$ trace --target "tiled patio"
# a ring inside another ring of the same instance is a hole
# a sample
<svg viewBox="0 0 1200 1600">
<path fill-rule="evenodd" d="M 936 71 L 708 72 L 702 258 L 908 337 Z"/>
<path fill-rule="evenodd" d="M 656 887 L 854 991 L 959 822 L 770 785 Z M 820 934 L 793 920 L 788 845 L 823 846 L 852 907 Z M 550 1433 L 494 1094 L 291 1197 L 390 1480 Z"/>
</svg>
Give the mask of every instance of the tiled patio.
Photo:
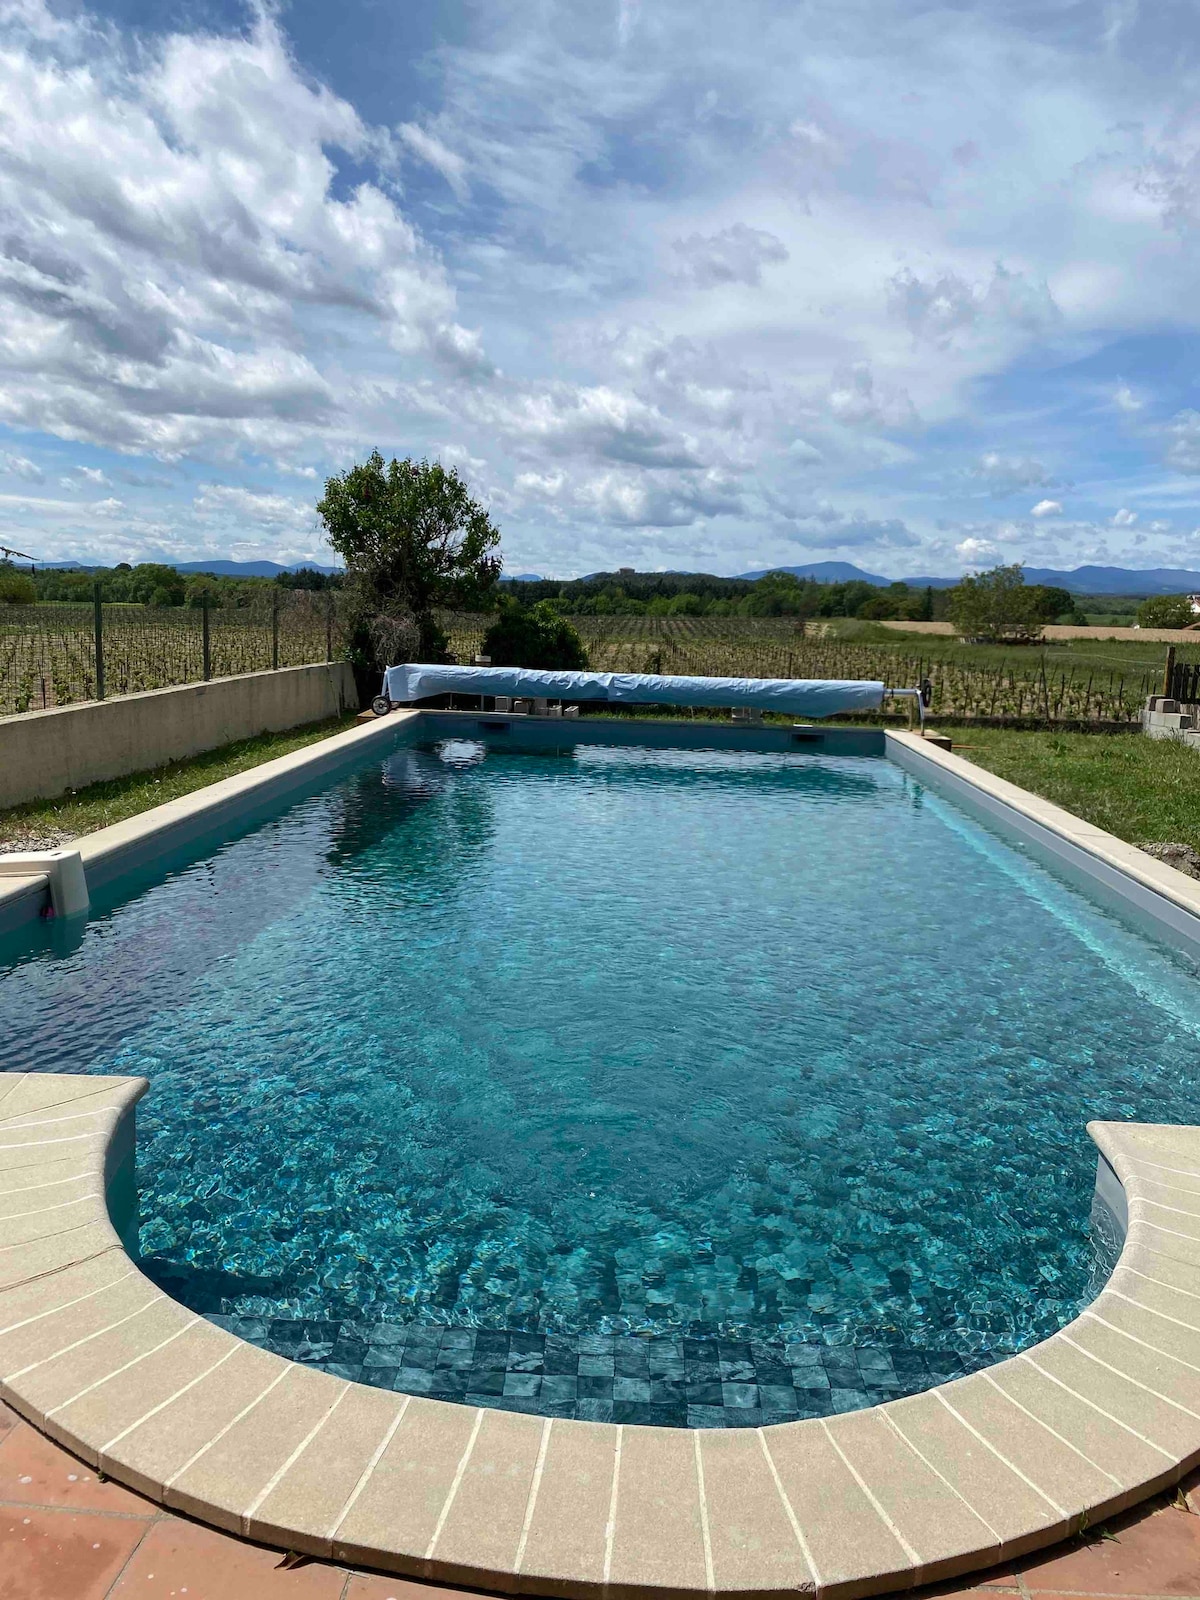
<svg viewBox="0 0 1200 1600">
<path fill-rule="evenodd" d="M 95 1473 L 0 1404 L 0 1600 L 216 1600 L 431 1600 L 454 1591 L 310 1560 L 290 1570 L 280 1567 L 280 1554 L 192 1523 L 110 1482 L 99 1481 Z M 1095 1597 L 1100 1600 L 1200 1599 L 1200 1472 L 1185 1481 L 1186 1497 L 1159 1498 L 1080 1539 L 985 1575 L 964 1587 L 948 1585 L 927 1593 L 947 1596 L 984 1590 L 990 1595 Z"/>
</svg>

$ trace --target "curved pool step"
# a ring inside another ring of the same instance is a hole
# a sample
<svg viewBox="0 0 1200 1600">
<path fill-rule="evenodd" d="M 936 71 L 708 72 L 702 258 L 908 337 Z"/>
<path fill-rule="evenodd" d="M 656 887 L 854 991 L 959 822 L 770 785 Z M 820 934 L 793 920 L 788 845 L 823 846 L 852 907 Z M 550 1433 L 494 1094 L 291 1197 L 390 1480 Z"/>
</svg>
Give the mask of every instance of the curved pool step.
<svg viewBox="0 0 1200 1600">
<path fill-rule="evenodd" d="M 517 1593 L 655 1600 L 684 1595 L 763 1596 L 799 1590 L 846 1597 L 882 1593 L 985 1568 L 1095 1524 L 1177 1480 L 1200 1456 L 1200 1128 L 1104 1123 L 1089 1127 L 1111 1172 L 1109 1202 L 1127 1206 L 1129 1226 L 1118 1265 L 1100 1297 L 1069 1327 L 1022 1355 L 924 1393 L 851 1414 L 744 1430 L 681 1430 L 548 1419 L 394 1394 L 315 1372 L 243 1342 L 172 1301 L 129 1260 L 118 1233 L 132 1190 L 133 1112 L 146 1080 L 46 1074 L 0 1074 L 0 1394 L 27 1419 L 117 1481 L 211 1524 L 287 1549 L 449 1583 Z"/>
</svg>

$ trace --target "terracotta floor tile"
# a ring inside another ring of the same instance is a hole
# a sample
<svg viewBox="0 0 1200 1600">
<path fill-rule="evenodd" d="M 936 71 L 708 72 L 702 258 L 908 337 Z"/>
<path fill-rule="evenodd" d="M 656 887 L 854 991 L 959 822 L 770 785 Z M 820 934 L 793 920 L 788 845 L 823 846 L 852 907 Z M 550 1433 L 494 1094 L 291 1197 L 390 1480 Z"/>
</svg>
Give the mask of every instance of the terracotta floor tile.
<svg viewBox="0 0 1200 1600">
<path fill-rule="evenodd" d="M 187 1600 L 340 1600 L 346 1576 L 344 1569 L 314 1562 L 289 1571 L 279 1568 L 280 1554 L 171 1516 L 154 1523 L 117 1585 L 112 1589 L 112 1600 L 169 1600 L 186 1592 Z"/>
<path fill-rule="evenodd" d="M 90 1512 L 55 1511 L 32 1507 L 0 1507 L 0 1600 L 102 1600 L 147 1528 L 141 1520 L 106 1516 Z"/>
<path fill-rule="evenodd" d="M 7 1433 L 17 1426 L 21 1419 L 12 1409 L 0 1401 L 0 1440 L 1 1442 Z"/>
<path fill-rule="evenodd" d="M 356 1573 L 351 1579 L 343 1600 L 438 1600 L 439 1596 L 465 1597 L 469 1600 L 479 1600 L 478 1595 L 472 1592 L 398 1578 L 390 1578 Z"/>
<path fill-rule="evenodd" d="M 1200 1596 L 1200 1517 L 1171 1507 L 1164 1508 L 1150 1514 L 1134 1512 L 1125 1517 L 1113 1519 L 1104 1526 L 1114 1537 L 1073 1541 L 1018 1565 L 1024 1585 L 1039 1596 L 1060 1593 L 1120 1595 Z"/>
<path fill-rule="evenodd" d="M 148 1519 L 158 1512 L 152 1503 L 112 1482 L 100 1482 L 94 1471 L 26 1424 L 22 1421 L 0 1441 L 0 1502 L 14 1502 L 126 1514 Z"/>
</svg>

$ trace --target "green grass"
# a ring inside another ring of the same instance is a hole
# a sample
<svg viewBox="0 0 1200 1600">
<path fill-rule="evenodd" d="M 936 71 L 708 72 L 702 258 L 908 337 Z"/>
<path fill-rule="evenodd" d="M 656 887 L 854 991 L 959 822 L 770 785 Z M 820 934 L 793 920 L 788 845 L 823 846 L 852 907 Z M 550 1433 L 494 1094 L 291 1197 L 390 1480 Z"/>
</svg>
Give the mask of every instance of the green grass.
<svg viewBox="0 0 1200 1600">
<path fill-rule="evenodd" d="M 26 848 L 30 843 L 61 840 L 92 832 L 316 742 L 355 725 L 354 713 L 284 732 L 269 733 L 238 741 L 200 755 L 121 778 L 98 783 L 51 800 L 38 800 L 0 811 L 0 850 Z"/>
<path fill-rule="evenodd" d="M 948 726 L 956 752 L 998 775 L 1068 809 L 1080 817 L 1130 843 L 1184 843 L 1200 851 L 1200 751 L 1175 740 L 1152 740 L 1140 734 L 1103 735 L 1086 733 L 1032 732 L 973 727 L 956 730 Z"/>
</svg>

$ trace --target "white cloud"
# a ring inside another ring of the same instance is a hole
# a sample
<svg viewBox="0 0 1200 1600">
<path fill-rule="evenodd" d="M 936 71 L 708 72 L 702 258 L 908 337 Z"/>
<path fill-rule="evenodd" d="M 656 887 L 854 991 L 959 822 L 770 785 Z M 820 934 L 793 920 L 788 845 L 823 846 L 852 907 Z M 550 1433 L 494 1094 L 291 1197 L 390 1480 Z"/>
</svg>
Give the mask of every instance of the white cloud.
<svg viewBox="0 0 1200 1600">
<path fill-rule="evenodd" d="M 1165 431 L 1170 442 L 1166 452 L 1166 462 L 1181 472 L 1189 474 L 1200 473 L 1200 412 L 1193 410 L 1185 410 L 1176 414 L 1166 426 Z"/>
<path fill-rule="evenodd" d="M 1060 502 L 1050 499 L 1043 499 L 1031 508 L 1031 515 L 1036 518 L 1041 518 L 1061 516 L 1064 508 Z"/>
<path fill-rule="evenodd" d="M 674 240 L 672 248 L 679 259 L 678 275 L 681 280 L 702 288 L 734 284 L 757 286 L 762 282 L 763 267 L 789 260 L 789 253 L 782 241 L 769 232 L 738 223 L 710 236 L 695 234 Z"/>
<path fill-rule="evenodd" d="M 989 540 L 971 536 L 955 545 L 955 552 L 963 563 L 969 565 L 978 565 L 999 555 L 997 546 Z"/>
<path fill-rule="evenodd" d="M 0 453 L 0 472 L 34 483 L 42 483 L 45 477 L 44 470 L 27 457 L 6 453 Z"/>
<path fill-rule="evenodd" d="M 415 123 L 403 123 L 398 126 L 396 131 L 403 144 L 413 155 L 441 174 L 456 195 L 461 199 L 465 199 L 469 192 L 466 163 L 463 158 L 451 150 L 435 136 Z"/>
<path fill-rule="evenodd" d="M 1120 528 L 1130 528 L 1138 521 L 1138 514 L 1127 508 L 1120 508 L 1113 516 L 1111 520 L 1112 526 Z"/>
<path fill-rule="evenodd" d="M 1003 496 L 1031 487 L 1054 487 L 1055 481 L 1042 462 L 1037 459 L 1007 456 L 995 451 L 989 451 L 979 458 L 972 469 L 973 475 L 983 480 L 993 494 Z"/>
</svg>

